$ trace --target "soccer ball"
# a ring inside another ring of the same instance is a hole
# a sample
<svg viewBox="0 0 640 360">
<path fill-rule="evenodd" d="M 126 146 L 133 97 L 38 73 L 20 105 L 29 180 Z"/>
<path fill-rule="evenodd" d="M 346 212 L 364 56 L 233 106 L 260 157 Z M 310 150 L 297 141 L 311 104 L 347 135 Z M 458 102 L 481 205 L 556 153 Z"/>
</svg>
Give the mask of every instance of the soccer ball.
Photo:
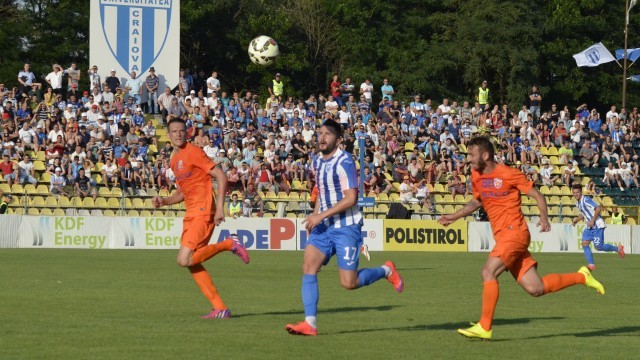
<svg viewBox="0 0 640 360">
<path fill-rule="evenodd" d="M 275 59 L 279 54 L 279 49 L 278 45 L 275 40 L 270 37 L 262 35 L 253 39 L 250 43 L 248 49 L 248 53 L 251 60 L 255 64 L 264 66 L 272 64 Z"/>
</svg>

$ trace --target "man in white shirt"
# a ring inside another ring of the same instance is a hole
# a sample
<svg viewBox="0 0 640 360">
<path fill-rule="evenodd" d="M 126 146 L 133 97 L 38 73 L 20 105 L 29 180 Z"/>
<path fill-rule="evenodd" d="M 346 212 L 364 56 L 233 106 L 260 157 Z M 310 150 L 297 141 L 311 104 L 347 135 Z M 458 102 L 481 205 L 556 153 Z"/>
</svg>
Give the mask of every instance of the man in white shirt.
<svg viewBox="0 0 640 360">
<path fill-rule="evenodd" d="M 112 93 L 110 88 L 109 86 L 105 84 L 103 88 L 102 97 L 102 101 L 105 102 L 113 103 L 115 98 L 113 93 Z"/>
<path fill-rule="evenodd" d="M 203 150 L 207 156 L 209 158 L 213 161 L 219 154 L 219 148 L 214 145 L 214 141 L 210 139 L 208 142 L 209 143 L 205 146 L 204 146 Z"/>
<path fill-rule="evenodd" d="M 408 175 L 404 175 L 403 181 L 400 185 L 399 189 L 400 195 L 400 201 L 403 203 L 416 203 L 419 201 L 414 196 L 415 188 L 413 184 L 412 184 Z"/>
<path fill-rule="evenodd" d="M 59 125 L 58 124 L 54 124 L 54 126 L 52 130 L 49 133 L 47 137 L 48 139 L 51 143 L 55 143 L 58 141 L 58 137 L 63 137 L 64 133 L 59 129 Z"/>
<path fill-rule="evenodd" d="M 548 186 L 553 186 L 555 181 L 558 179 L 558 176 L 552 176 L 552 173 L 553 169 L 548 162 L 544 162 L 542 169 L 540 169 L 540 173 L 543 184 L 543 185 Z"/>
<path fill-rule="evenodd" d="M 53 71 L 46 76 L 45 79 L 52 89 L 54 93 L 59 94 L 63 94 L 62 88 L 63 76 L 63 72 L 61 66 L 57 64 L 53 64 Z"/>
<path fill-rule="evenodd" d="M 29 155 L 24 155 L 23 160 L 18 163 L 18 178 L 20 183 L 23 184 L 27 182 L 34 185 L 38 183 L 35 177 L 34 163 L 31 160 Z"/>
<path fill-rule="evenodd" d="M 618 114 L 616 105 L 612 105 L 610 109 L 611 110 L 606 113 L 606 118 L 607 120 L 611 120 L 614 117 L 618 118 L 619 114 Z"/>
<path fill-rule="evenodd" d="M 216 71 L 213 71 L 211 77 L 210 77 L 206 80 L 207 90 L 207 95 L 211 95 L 213 93 L 217 93 L 220 89 L 221 84 L 219 78 L 218 80 L 218 75 Z"/>
<path fill-rule="evenodd" d="M 309 123 L 306 123 L 303 128 L 302 132 L 302 136 L 305 142 L 305 143 L 309 143 L 312 139 L 312 138 L 315 133 L 315 131 L 310 129 L 310 127 Z"/>
<path fill-rule="evenodd" d="M 364 95 L 366 102 L 368 102 L 371 106 L 372 102 L 372 95 L 374 88 L 369 78 L 367 78 L 360 86 L 360 94 Z"/>
<path fill-rule="evenodd" d="M 141 97 L 142 83 L 141 79 L 137 78 L 137 75 L 135 71 L 131 71 L 131 79 L 128 80 L 125 86 L 129 96 L 134 98 L 134 104 L 138 106 L 141 102 Z"/>
<path fill-rule="evenodd" d="M 449 106 L 448 99 L 446 98 L 444 98 L 442 104 L 437 108 L 441 110 L 442 117 L 446 120 L 448 120 L 450 115 L 451 107 Z"/>
<path fill-rule="evenodd" d="M 337 102 L 334 100 L 332 95 L 330 95 L 329 94 L 328 99 L 325 103 L 325 109 L 328 113 L 329 112 L 334 115 L 337 115 L 339 107 Z"/>
<path fill-rule="evenodd" d="M 106 186 L 108 186 L 109 182 L 113 182 L 114 186 L 118 185 L 117 167 L 114 163 L 113 165 L 110 158 L 107 158 L 106 161 L 105 165 L 103 165 L 101 170 L 104 184 Z"/>
<path fill-rule="evenodd" d="M 54 174 L 50 179 L 50 191 L 52 194 L 59 195 L 67 195 L 64 191 L 64 187 L 66 183 L 65 177 L 61 175 L 62 168 L 58 167 L 55 170 Z"/>
<path fill-rule="evenodd" d="M 19 131 L 19 137 L 26 148 L 33 149 L 35 149 L 35 141 L 36 135 L 35 131 L 31 128 L 29 126 L 28 122 L 24 122 L 22 127 Z"/>
</svg>

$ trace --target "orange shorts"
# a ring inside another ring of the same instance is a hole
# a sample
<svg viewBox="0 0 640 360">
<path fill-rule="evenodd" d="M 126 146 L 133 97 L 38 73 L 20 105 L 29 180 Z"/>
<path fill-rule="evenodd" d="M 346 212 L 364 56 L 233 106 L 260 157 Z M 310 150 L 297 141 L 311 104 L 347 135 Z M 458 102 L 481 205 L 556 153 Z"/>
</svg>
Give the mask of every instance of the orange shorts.
<svg viewBox="0 0 640 360">
<path fill-rule="evenodd" d="M 209 244 L 212 235 L 215 227 L 213 215 L 206 215 L 208 216 L 185 217 L 183 223 L 183 228 L 181 245 L 195 251 L 196 250 Z"/>
<path fill-rule="evenodd" d="M 509 238 L 500 240 L 496 239 L 496 245 L 488 256 L 498 257 L 505 265 L 515 279 L 519 281 L 524 274 L 532 267 L 537 266 L 537 262 L 532 257 L 528 249 L 530 241 L 530 236 L 527 232 L 526 239 L 521 232 L 517 237 Z"/>
<path fill-rule="evenodd" d="M 318 194 L 318 188 L 319 187 L 315 186 L 312 191 L 310 197 L 310 202 L 315 202 L 317 200 Z"/>
</svg>

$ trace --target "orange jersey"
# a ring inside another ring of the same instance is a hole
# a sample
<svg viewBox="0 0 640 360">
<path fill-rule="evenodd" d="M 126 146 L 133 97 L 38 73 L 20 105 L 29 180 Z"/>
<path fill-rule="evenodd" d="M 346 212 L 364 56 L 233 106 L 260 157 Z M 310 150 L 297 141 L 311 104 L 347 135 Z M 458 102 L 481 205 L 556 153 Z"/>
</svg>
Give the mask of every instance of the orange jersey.
<svg viewBox="0 0 640 360">
<path fill-rule="evenodd" d="M 472 172 L 472 185 L 474 197 L 481 201 L 490 221 L 495 240 L 517 241 L 529 243 L 529 230 L 521 209 L 521 192 L 528 193 L 533 186 L 533 182 L 529 181 L 521 171 L 498 163 L 495 168 L 490 174 L 482 174 L 474 170 Z M 517 239 L 512 238 L 515 234 Z M 512 232 L 508 230 L 517 230 Z"/>
<path fill-rule="evenodd" d="M 210 172 L 216 164 L 208 158 L 204 152 L 200 147 L 187 143 L 185 147 L 173 155 L 170 162 L 170 166 L 175 176 L 176 182 L 183 192 L 186 211 L 185 217 L 215 214 L 215 204 L 213 188 Z"/>
</svg>

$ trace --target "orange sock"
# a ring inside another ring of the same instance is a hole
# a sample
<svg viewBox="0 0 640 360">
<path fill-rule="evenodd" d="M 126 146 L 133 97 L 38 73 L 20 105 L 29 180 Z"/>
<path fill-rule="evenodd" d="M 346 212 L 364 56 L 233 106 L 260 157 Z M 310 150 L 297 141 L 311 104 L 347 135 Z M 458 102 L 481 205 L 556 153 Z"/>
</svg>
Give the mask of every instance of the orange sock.
<svg viewBox="0 0 640 360">
<path fill-rule="evenodd" d="M 484 287 L 482 297 L 482 313 L 481 318 L 479 322 L 483 329 L 487 330 L 491 330 L 493 317 L 495 310 L 499 297 L 499 285 L 497 280 L 493 280 L 484 282 Z"/>
<path fill-rule="evenodd" d="M 226 310 L 227 308 L 222 300 L 219 296 L 216 288 L 213 284 L 210 276 L 206 270 L 202 265 L 194 265 L 196 266 L 188 267 L 195 281 L 204 295 L 209 300 L 215 310 Z"/>
<path fill-rule="evenodd" d="M 230 251 L 233 246 L 233 240 L 228 239 L 216 244 L 211 244 L 199 249 L 194 252 L 192 257 L 193 265 L 196 265 L 206 261 L 220 252 L 225 251 Z"/>
<path fill-rule="evenodd" d="M 578 284 L 585 284 L 585 279 L 583 274 L 576 272 L 577 273 L 561 274 L 549 274 L 543 277 L 542 279 L 544 286 L 544 290 L 545 294 L 558 291 L 570 286 Z"/>
</svg>

